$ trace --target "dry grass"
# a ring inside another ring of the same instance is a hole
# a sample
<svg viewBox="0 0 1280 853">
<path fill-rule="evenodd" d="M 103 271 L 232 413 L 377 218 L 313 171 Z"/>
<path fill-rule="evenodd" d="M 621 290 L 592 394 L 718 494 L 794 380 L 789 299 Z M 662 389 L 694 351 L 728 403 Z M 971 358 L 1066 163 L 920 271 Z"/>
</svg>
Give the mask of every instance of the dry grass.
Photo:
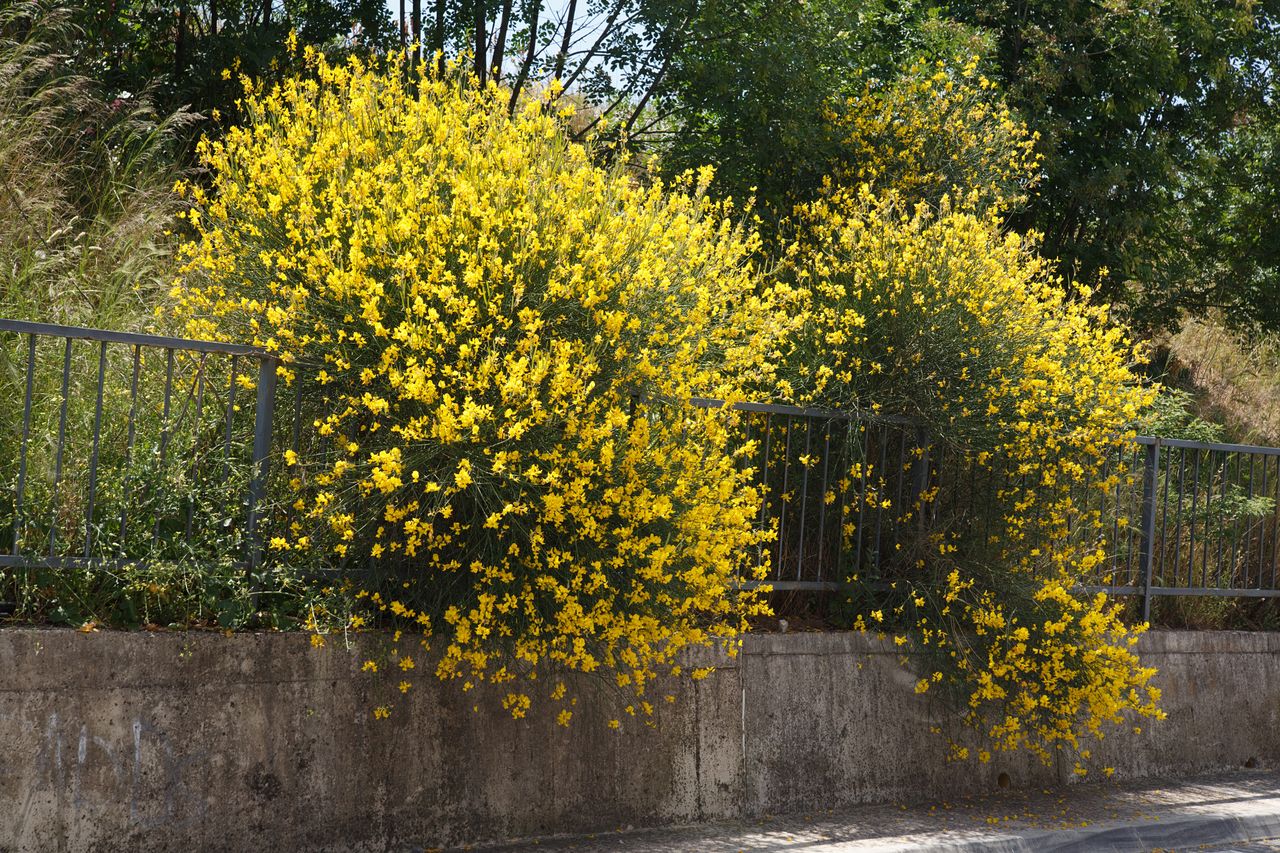
<svg viewBox="0 0 1280 853">
<path fill-rule="evenodd" d="M 1189 383 L 1198 403 L 1200 417 L 1224 424 L 1233 439 L 1257 444 L 1280 445 L 1280 336 L 1275 333 L 1248 335 L 1230 330 L 1215 316 L 1205 318 L 1187 319 L 1181 329 L 1163 342 L 1169 350 L 1169 373 Z"/>
</svg>

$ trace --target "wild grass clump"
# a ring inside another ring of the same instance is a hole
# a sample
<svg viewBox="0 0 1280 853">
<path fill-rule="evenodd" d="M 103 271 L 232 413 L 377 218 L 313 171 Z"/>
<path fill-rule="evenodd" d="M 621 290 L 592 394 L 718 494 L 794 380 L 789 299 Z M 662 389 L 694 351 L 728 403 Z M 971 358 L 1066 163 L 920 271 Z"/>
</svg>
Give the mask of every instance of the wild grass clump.
<svg viewBox="0 0 1280 853">
<path fill-rule="evenodd" d="M 1205 418 L 1224 425 L 1231 440 L 1257 444 L 1280 445 L 1280 336 L 1258 330 L 1251 332 L 1229 329 L 1218 316 L 1209 315 L 1201 318 L 1185 318 L 1178 331 L 1170 335 L 1164 343 L 1168 347 L 1170 372 L 1184 381 L 1194 393 L 1196 411 Z"/>
<path fill-rule="evenodd" d="M 0 317 L 136 330 L 145 324 L 162 295 L 171 269 L 173 215 L 183 203 L 172 192 L 173 181 L 183 173 L 179 155 L 198 117 L 188 112 L 157 115 L 146 93 L 105 92 L 95 81 L 69 71 L 69 55 L 80 37 L 67 10 L 37 2 L 19 2 L 0 8 Z"/>
</svg>

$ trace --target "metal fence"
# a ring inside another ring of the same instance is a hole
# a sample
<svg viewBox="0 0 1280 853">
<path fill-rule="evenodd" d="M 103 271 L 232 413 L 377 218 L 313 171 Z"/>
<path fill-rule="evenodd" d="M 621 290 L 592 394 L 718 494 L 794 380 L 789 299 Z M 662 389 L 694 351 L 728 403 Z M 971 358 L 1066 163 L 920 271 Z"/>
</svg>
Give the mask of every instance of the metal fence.
<svg viewBox="0 0 1280 853">
<path fill-rule="evenodd" d="M 252 568 L 261 557 L 257 533 L 271 452 L 277 359 L 248 346 L 0 319 L 0 452 L 12 474 L 0 496 L 0 566 L 70 569 L 141 559 L 181 558 L 195 535 L 213 529 L 232 560 Z"/>
<path fill-rule="evenodd" d="M 300 448 L 300 387 L 290 393 L 292 416 L 277 424 L 276 358 L 252 347 L 0 319 L 0 459 L 7 463 L 0 487 L 0 566 L 76 568 L 124 560 L 182 558 L 195 533 L 207 546 L 211 529 L 225 554 L 247 568 L 258 564 L 271 455 Z M 758 524 L 776 534 L 769 544 L 770 584 L 778 590 L 844 590 L 851 579 L 873 584 L 901 576 L 929 554 L 940 525 L 969 531 L 975 541 L 986 541 L 992 514 L 982 509 L 1001 489 L 1027 486 L 1002 470 L 932 443 L 926 430 L 910 420 L 770 404 L 738 403 L 744 467 L 750 468 L 763 496 Z M 1102 474 L 1115 488 L 1078 487 L 1082 512 L 1071 535 L 1106 548 L 1106 560 L 1084 588 L 1141 597 L 1144 617 L 1154 596 L 1280 596 L 1280 449 L 1142 437 L 1124 447 Z M 718 400 L 694 400 L 695 405 L 719 407 Z"/>
<path fill-rule="evenodd" d="M 1111 582 L 1095 587 L 1116 594 L 1141 595 L 1144 618 L 1149 617 L 1151 597 L 1162 596 L 1280 597 L 1280 448 L 1201 442 L 1145 436 L 1135 439 L 1136 447 L 1119 464 L 1128 464 L 1138 487 L 1124 490 L 1116 501 L 1120 512 L 1132 513 L 1138 524 L 1116 538 Z"/>
<path fill-rule="evenodd" d="M 733 406 L 742 413 L 743 439 L 757 444 L 751 464 L 763 496 L 759 526 L 774 530 L 769 585 L 778 590 L 838 591 L 853 577 L 870 584 L 908 571 L 937 544 L 928 536 L 942 525 L 971 527 L 977 541 L 985 540 L 993 522 L 986 506 L 999 491 L 1028 489 L 1026 474 L 1019 478 L 995 465 L 978 466 L 970 455 L 931 445 L 927 430 L 901 418 L 859 417 L 839 412 L 750 403 Z M 1125 444 L 1104 466 L 1100 478 L 1114 485 L 1072 484 L 1071 497 L 1079 511 L 1068 527 L 1074 544 L 1104 548 L 1105 559 L 1083 585 L 1085 590 L 1140 596 L 1143 618 L 1149 618 L 1151 598 L 1162 596 L 1280 597 L 1280 448 L 1208 443 L 1143 436 Z M 1041 548 L 1053 544 L 1027 538 L 1022 548 Z M 711 407 L 719 401 L 694 401 Z"/>
<path fill-rule="evenodd" d="M 758 527 L 776 532 L 768 548 L 771 587 L 781 590 L 819 591 L 840 588 L 854 573 L 871 580 L 891 574 L 918 546 L 921 519 L 917 511 L 899 512 L 903 506 L 915 507 L 933 477 L 927 431 L 905 418 L 860 416 L 842 412 L 777 404 L 740 403 L 731 407 L 741 413 L 741 440 L 754 443 L 756 452 L 742 463 L 751 469 L 762 495 Z M 722 401 L 695 399 L 693 404 L 717 409 Z"/>
</svg>

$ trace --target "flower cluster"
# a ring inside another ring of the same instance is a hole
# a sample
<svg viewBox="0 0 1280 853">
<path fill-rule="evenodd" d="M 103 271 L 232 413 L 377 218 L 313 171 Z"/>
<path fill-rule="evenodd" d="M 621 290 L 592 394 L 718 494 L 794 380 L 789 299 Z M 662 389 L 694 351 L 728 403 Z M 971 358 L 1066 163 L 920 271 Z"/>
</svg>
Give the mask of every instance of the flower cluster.
<svg viewBox="0 0 1280 853">
<path fill-rule="evenodd" d="M 881 191 L 894 191 L 907 198 L 938 204 L 944 195 L 965 199 L 980 209 L 1005 208 L 1022 200 L 1036 181 L 1040 158 L 1035 149 L 1038 137 L 1012 113 L 994 83 L 978 72 L 979 58 L 972 56 L 952 61 L 916 62 L 901 76 L 889 81 L 868 81 L 858 95 L 826 106 L 827 119 L 843 134 L 845 166 L 836 168 L 834 177 L 840 184 L 872 183 Z"/>
<path fill-rule="evenodd" d="M 208 195 L 196 187 L 184 270 L 173 295 L 190 334 L 250 340 L 280 355 L 282 384 L 303 415 L 299 448 L 286 453 L 291 525 L 271 543 L 281 559 L 371 571 L 382 580 L 364 599 L 420 639 L 431 637 L 440 678 L 510 684 L 506 708 L 523 716 L 536 682 L 568 704 L 550 672 L 598 672 L 641 695 L 657 674 L 679 673 L 678 656 L 687 646 L 732 641 L 762 601 L 737 583 L 755 571 L 757 501 L 727 409 L 688 406 L 691 397 L 741 400 L 745 386 L 769 380 L 773 351 L 789 324 L 770 293 L 758 290 L 751 259 L 757 241 L 705 194 L 709 171 L 668 187 L 594 165 L 537 98 L 508 113 L 509 92 L 386 62 L 334 64 L 310 54 L 310 74 L 264 92 L 246 80 L 245 125 L 200 148 L 214 183 Z"/>
</svg>

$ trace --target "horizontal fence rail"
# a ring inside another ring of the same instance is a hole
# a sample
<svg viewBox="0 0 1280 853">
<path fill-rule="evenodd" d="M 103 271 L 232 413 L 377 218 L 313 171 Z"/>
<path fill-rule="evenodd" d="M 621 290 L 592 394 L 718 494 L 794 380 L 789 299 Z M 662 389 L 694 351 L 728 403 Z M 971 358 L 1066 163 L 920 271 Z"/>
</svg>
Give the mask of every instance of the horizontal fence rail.
<svg viewBox="0 0 1280 853">
<path fill-rule="evenodd" d="M 0 565 L 61 570 L 116 566 L 139 561 L 180 560 L 191 556 L 192 537 L 217 538 L 220 553 L 249 569 L 261 558 L 256 535 L 270 456 L 276 358 L 249 346 L 0 319 L 0 457 L 7 480 L 0 491 Z"/>
<path fill-rule="evenodd" d="M 208 559 L 192 543 L 216 544 L 219 555 L 248 570 L 262 563 L 262 529 L 288 521 L 288 514 L 265 521 L 271 460 L 293 450 L 288 476 L 300 476 L 297 456 L 319 451 L 302 436 L 301 382 L 277 389 L 277 358 L 254 347 L 0 319 L 0 566 L 63 571 L 147 561 Z M 783 591 L 841 591 L 855 581 L 872 586 L 889 582 L 936 554 L 939 534 L 986 545 L 992 538 L 992 500 L 1034 490 L 1034 474 L 1008 472 L 936 443 L 923 426 L 909 419 L 747 401 L 734 404 L 741 462 L 762 495 L 757 525 L 773 535 L 759 559 L 768 564 L 768 585 Z M 1102 549 L 1106 557 L 1082 587 L 1141 598 L 1144 619 L 1155 596 L 1280 597 L 1280 448 L 1144 437 L 1126 443 L 1099 474 L 1106 485 L 1074 483 L 1069 545 Z M 1054 545 L 1029 538 L 1016 543 L 1026 553 Z M 722 400 L 693 399 L 695 407 L 722 408 Z"/>
</svg>

